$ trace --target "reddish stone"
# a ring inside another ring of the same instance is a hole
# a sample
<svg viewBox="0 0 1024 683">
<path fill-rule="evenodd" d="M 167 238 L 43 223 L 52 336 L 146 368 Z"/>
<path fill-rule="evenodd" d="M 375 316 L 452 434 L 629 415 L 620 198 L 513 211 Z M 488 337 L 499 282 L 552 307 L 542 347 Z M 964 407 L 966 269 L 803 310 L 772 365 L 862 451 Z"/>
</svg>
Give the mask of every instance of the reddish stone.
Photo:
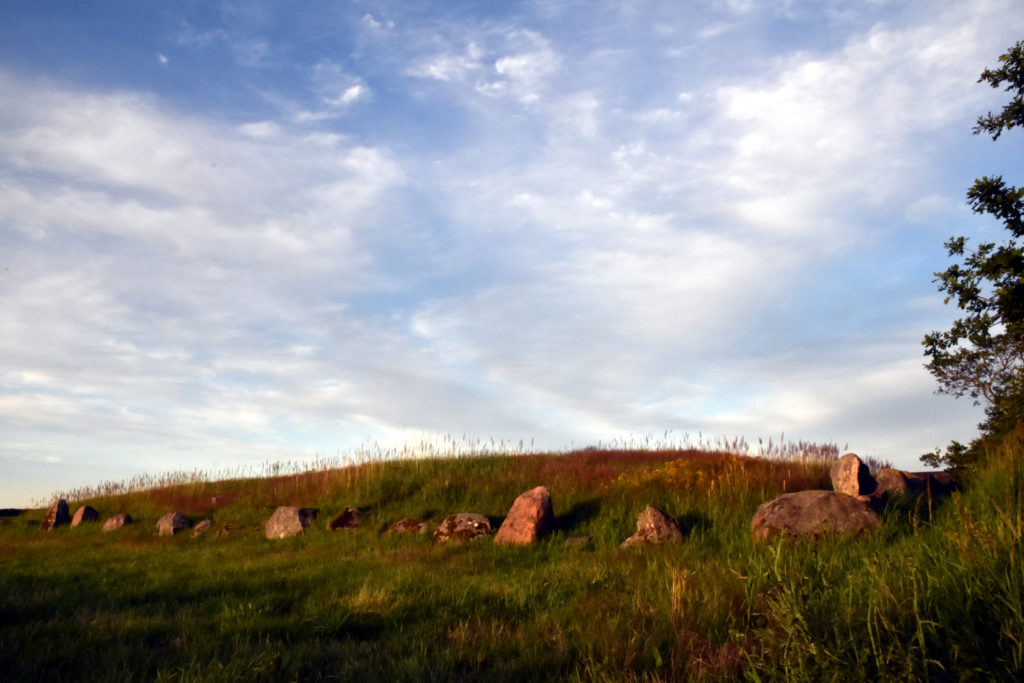
<svg viewBox="0 0 1024 683">
<path fill-rule="evenodd" d="M 71 523 L 71 527 L 76 527 L 84 522 L 95 521 L 99 521 L 99 514 L 93 507 L 86 505 L 78 508 L 73 517 Z"/>
<path fill-rule="evenodd" d="M 42 526 L 43 531 L 48 531 L 58 526 L 70 524 L 71 520 L 67 501 L 64 499 L 59 499 L 52 504 L 48 510 L 46 518 Z"/>
<path fill-rule="evenodd" d="M 132 520 L 130 516 L 126 514 L 118 514 L 111 517 L 106 520 L 103 526 L 103 531 L 110 531 L 121 528 L 127 524 L 131 523 Z"/>
<path fill-rule="evenodd" d="M 852 496 L 869 496 L 874 492 L 877 485 L 867 465 L 854 453 L 847 453 L 836 461 L 830 469 L 830 474 L 834 491 Z"/>
<path fill-rule="evenodd" d="M 339 530 L 348 530 L 357 528 L 360 524 L 361 516 L 360 510 L 353 508 L 348 508 L 328 523 L 327 528 L 332 531 Z"/>
<path fill-rule="evenodd" d="M 500 544 L 527 545 L 533 543 L 542 535 L 550 530 L 555 523 L 550 494 L 545 487 L 539 486 L 518 496 L 495 537 L 495 542 Z"/>
</svg>

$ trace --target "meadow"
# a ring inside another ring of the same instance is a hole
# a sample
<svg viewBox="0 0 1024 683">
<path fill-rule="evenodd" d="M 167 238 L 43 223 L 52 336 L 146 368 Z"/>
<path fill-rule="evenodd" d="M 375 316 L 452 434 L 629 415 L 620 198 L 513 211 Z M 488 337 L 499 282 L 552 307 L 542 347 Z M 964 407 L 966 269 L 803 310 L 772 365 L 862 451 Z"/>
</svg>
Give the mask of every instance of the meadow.
<svg viewBox="0 0 1024 683">
<path fill-rule="evenodd" d="M 985 468 L 950 498 L 906 497 L 888 501 L 880 533 L 868 539 L 752 543 L 749 524 L 758 505 L 784 492 L 831 487 L 828 471 L 838 449 L 806 445 L 767 448 L 755 458 L 724 442 L 715 448 L 594 448 L 566 453 L 500 453 L 376 459 L 340 467 L 327 463 L 310 471 L 212 481 L 199 476 L 74 491 L 72 508 L 89 503 L 103 516 L 129 512 L 136 523 L 106 534 L 99 523 L 41 532 L 45 509 L 0 520 L 0 680 L 498 681 L 845 680 L 1024 680 L 1024 452 L 1018 442 L 994 450 Z M 437 546 L 428 536 L 383 534 L 392 522 L 411 516 L 437 522 L 454 512 L 482 512 L 497 528 L 516 496 L 539 484 L 551 490 L 557 529 L 533 547 L 496 546 L 490 539 Z M 647 503 L 676 516 L 687 538 L 679 545 L 620 550 Z M 321 517 L 303 536 L 271 542 L 260 527 L 278 505 L 316 507 Z M 235 527 L 228 535 L 156 537 L 154 522 L 173 509 Z M 360 529 L 330 532 L 325 523 L 348 506 L 364 510 Z M 567 537 L 590 536 L 582 549 L 566 548 Z"/>
</svg>

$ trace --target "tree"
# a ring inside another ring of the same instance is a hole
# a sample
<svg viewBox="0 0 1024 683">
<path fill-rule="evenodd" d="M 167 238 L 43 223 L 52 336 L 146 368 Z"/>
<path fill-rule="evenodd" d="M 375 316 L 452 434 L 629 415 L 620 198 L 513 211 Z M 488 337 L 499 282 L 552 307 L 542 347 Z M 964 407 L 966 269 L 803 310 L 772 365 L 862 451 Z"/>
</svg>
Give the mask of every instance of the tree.
<svg viewBox="0 0 1024 683">
<path fill-rule="evenodd" d="M 960 260 L 944 272 L 935 273 L 939 291 L 946 294 L 945 303 L 954 302 L 963 313 L 948 331 L 929 333 L 924 339 L 925 355 L 930 359 L 925 366 L 939 382 L 938 392 L 985 402 L 987 420 L 981 424 L 982 439 L 967 447 L 954 441 L 944 455 L 938 452 L 921 456 L 927 464 L 966 468 L 980 457 L 983 438 L 1004 436 L 1024 420 L 1024 246 L 1017 241 L 1024 238 L 1024 189 L 1008 185 L 1001 176 L 979 178 L 967 192 L 968 204 L 975 213 L 991 215 L 1002 222 L 1010 236 L 1002 244 L 982 243 L 971 249 L 966 237 L 952 237 L 945 244 L 949 256 Z M 1005 132 L 1024 124 L 1024 41 L 1019 41 L 999 58 L 1001 68 L 984 70 L 979 79 L 994 88 L 1004 87 L 1012 96 L 1000 113 L 980 116 L 973 134 L 989 134 L 995 142 Z"/>
</svg>

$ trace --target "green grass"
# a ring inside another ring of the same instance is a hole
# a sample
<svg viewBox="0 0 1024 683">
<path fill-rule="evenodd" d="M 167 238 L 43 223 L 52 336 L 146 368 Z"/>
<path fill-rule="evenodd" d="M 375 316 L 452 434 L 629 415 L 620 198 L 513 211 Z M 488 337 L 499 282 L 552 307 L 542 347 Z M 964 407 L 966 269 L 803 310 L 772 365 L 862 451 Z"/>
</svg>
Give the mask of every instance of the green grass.
<svg viewBox="0 0 1024 683">
<path fill-rule="evenodd" d="M 749 459 L 699 450 L 589 451 L 555 455 L 409 459 L 265 478 L 213 482 L 195 481 L 80 500 L 106 516 L 128 511 L 138 523 L 106 534 L 96 524 L 41 533 L 42 509 L 0 523 L 0 678 L 7 680 L 598 680 L 1020 680 L 1024 675 L 1024 568 L 1022 555 L 1024 455 L 1010 448 L 997 454 L 969 490 L 945 502 L 907 499 L 891 503 L 878 536 L 858 541 L 752 544 L 748 524 L 758 504 L 785 491 L 829 487 L 828 460 Z M 551 490 L 559 528 L 543 541 L 528 548 L 499 547 L 488 540 L 439 547 L 425 537 L 382 535 L 389 524 L 409 515 L 437 521 L 454 512 L 481 512 L 498 524 L 518 494 L 541 483 Z M 688 539 L 679 546 L 622 551 L 617 546 L 634 531 L 636 515 L 649 502 L 678 517 Z M 155 537 L 155 520 L 173 509 L 241 527 L 227 536 Z M 298 538 L 267 541 L 260 526 L 278 504 L 318 507 L 317 525 Z M 357 531 L 326 532 L 328 519 L 350 506 L 364 509 L 363 526 Z M 591 535 L 589 550 L 567 550 L 566 537 Z"/>
</svg>

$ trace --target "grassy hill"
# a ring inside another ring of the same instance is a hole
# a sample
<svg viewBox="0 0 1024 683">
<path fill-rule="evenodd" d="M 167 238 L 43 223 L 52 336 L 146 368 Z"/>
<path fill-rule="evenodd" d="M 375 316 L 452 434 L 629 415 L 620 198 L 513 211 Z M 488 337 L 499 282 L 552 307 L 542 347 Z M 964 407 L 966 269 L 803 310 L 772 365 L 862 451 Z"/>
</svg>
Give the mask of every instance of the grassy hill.
<svg viewBox="0 0 1024 683">
<path fill-rule="evenodd" d="M 1024 679 L 1024 453 L 1006 447 L 963 493 L 943 502 L 922 497 L 890 501 L 881 532 L 868 540 L 752 543 L 749 523 L 758 505 L 782 492 L 829 487 L 829 458 L 753 458 L 703 450 L 635 450 L 392 460 L 258 479 L 195 481 L 102 495 L 84 492 L 71 505 L 90 504 L 104 517 L 128 512 L 136 523 L 106 534 L 99 523 L 41 532 L 45 509 L 0 520 L 0 680 L 488 680 L 851 680 L 879 678 L 913 680 Z M 496 528 L 517 495 L 539 484 L 551 490 L 558 529 L 533 547 L 499 547 L 489 540 L 436 546 L 428 536 L 383 534 L 390 524 L 407 516 L 438 522 L 450 513 L 475 512 L 489 516 Z M 636 515 L 649 503 L 677 517 L 687 538 L 681 545 L 623 550 L 618 545 L 635 530 Z M 278 505 L 316 507 L 320 519 L 301 537 L 270 541 L 260 527 Z M 203 535 L 155 536 L 155 520 L 174 509 L 216 524 Z M 364 510 L 360 529 L 330 532 L 325 523 L 348 506 Z M 592 537 L 584 550 L 568 549 L 565 540 L 579 535 Z M 212 532 L 227 522 L 236 530 L 218 537 Z"/>
</svg>

